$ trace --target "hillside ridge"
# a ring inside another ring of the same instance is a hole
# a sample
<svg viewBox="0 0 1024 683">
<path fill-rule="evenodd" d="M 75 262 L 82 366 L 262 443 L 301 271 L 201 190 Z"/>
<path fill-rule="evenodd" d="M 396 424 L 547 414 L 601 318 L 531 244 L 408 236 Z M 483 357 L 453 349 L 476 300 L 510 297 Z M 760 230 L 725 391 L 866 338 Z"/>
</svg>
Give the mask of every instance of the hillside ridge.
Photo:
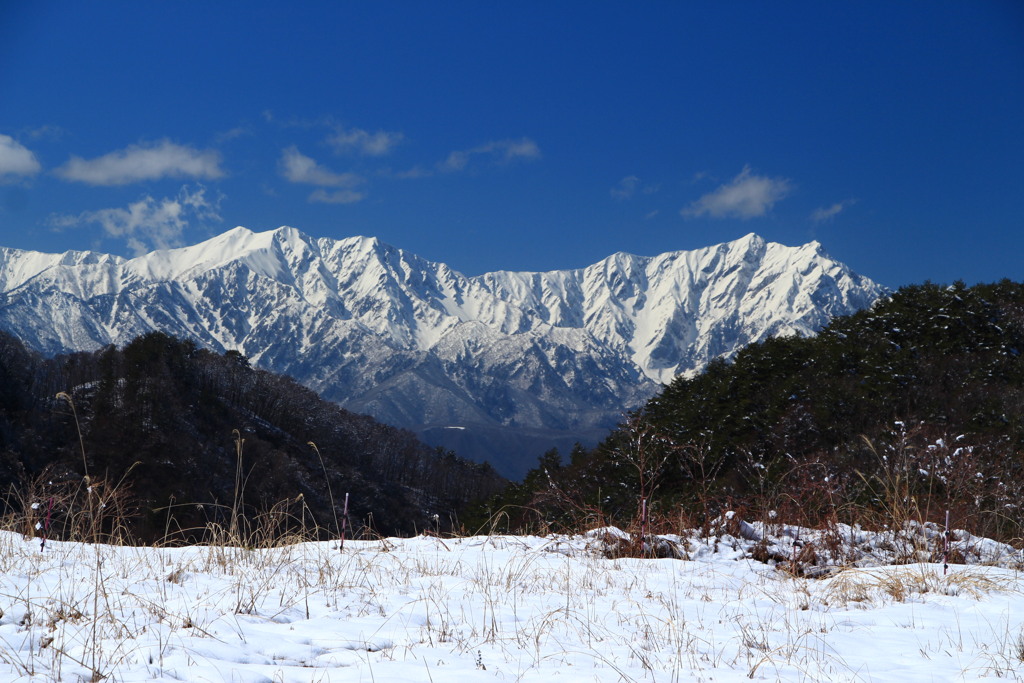
<svg viewBox="0 0 1024 683">
<path fill-rule="evenodd" d="M 829 257 L 817 241 L 792 248 L 752 235 L 714 246 L 647 257 L 618 252 L 586 268 L 540 272 L 499 271 L 471 277 L 370 237 L 313 238 L 290 226 L 259 233 L 238 227 L 196 245 L 152 252 L 129 260 L 85 251 L 51 255 L 9 249 L 0 250 L 0 327 L 44 354 L 94 350 L 156 330 L 192 340 L 215 351 L 238 350 L 259 367 L 288 374 L 344 407 L 416 431 L 442 446 L 453 435 L 470 458 L 490 457 L 505 474 L 519 475 L 537 453 L 516 464 L 514 452 L 492 452 L 514 429 L 519 449 L 545 449 L 550 438 L 563 445 L 597 439 L 620 420 L 623 411 L 636 406 L 678 375 L 692 375 L 716 357 L 730 357 L 745 345 L 778 335 L 811 335 L 833 317 L 866 308 L 887 290 Z M 454 435 L 449 427 L 464 427 L 471 433 Z"/>
</svg>

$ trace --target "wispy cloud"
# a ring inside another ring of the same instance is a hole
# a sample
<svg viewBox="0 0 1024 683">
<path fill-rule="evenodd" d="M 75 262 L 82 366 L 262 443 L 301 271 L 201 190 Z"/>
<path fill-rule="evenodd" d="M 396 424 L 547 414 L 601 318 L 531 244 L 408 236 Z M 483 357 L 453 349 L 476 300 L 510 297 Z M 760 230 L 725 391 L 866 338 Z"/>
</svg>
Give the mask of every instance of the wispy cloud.
<svg viewBox="0 0 1024 683">
<path fill-rule="evenodd" d="M 658 192 L 660 188 L 660 184 L 650 184 L 644 185 L 639 177 L 631 175 L 623 178 L 613 187 L 610 190 L 610 195 L 617 200 L 624 201 L 632 198 L 638 192 L 648 195 Z"/>
<path fill-rule="evenodd" d="M 255 133 L 249 125 L 242 125 L 219 133 L 215 136 L 215 140 L 218 144 L 232 141 L 236 139 L 253 135 Z"/>
<path fill-rule="evenodd" d="M 329 191 L 321 188 L 312 192 L 308 198 L 310 202 L 337 204 L 350 204 L 359 202 L 365 198 L 365 193 L 350 189 L 333 190 Z"/>
<path fill-rule="evenodd" d="M 351 128 L 347 129 L 337 124 L 333 133 L 327 137 L 327 142 L 337 154 L 353 154 L 376 157 L 387 155 L 405 138 L 401 132 L 390 132 L 379 130 L 373 133 L 357 128 Z"/>
<path fill-rule="evenodd" d="M 0 182 L 7 181 L 26 176 L 32 176 L 40 172 L 42 167 L 34 153 L 9 136 L 0 134 Z"/>
<path fill-rule="evenodd" d="M 335 154 L 371 157 L 381 157 L 389 154 L 406 139 L 402 132 L 381 130 L 371 131 L 357 127 L 348 127 L 333 116 L 324 116 L 313 118 L 292 117 L 283 119 L 279 118 L 268 109 L 261 114 L 265 122 L 286 129 L 294 128 L 319 130 L 324 129 L 329 131 L 324 141 Z"/>
<path fill-rule="evenodd" d="M 444 172 L 460 171 L 466 169 L 474 158 L 485 158 L 500 163 L 510 163 L 514 161 L 531 161 L 541 158 L 541 152 L 538 146 L 533 140 L 525 137 L 517 140 L 510 139 L 494 141 L 466 150 L 452 151 L 445 160 L 438 164 L 438 169 Z"/>
<path fill-rule="evenodd" d="M 611 188 L 610 193 L 613 198 L 620 200 L 626 200 L 632 198 L 640 185 L 640 179 L 634 175 L 623 177 L 614 187 Z"/>
<path fill-rule="evenodd" d="M 736 218 L 747 219 L 765 215 L 776 203 L 787 196 L 792 190 L 794 186 L 790 180 L 783 178 L 773 178 L 753 174 L 749 166 L 745 166 L 741 172 L 729 182 L 698 199 L 680 212 L 684 217 L 696 217 L 705 215 L 715 218 Z"/>
<path fill-rule="evenodd" d="M 810 219 L 815 223 L 819 223 L 831 221 L 834 217 L 849 207 L 856 203 L 856 199 L 849 199 L 834 204 L 828 207 L 821 207 L 812 212 Z"/>
<path fill-rule="evenodd" d="M 58 140 L 65 136 L 66 130 L 58 125 L 45 124 L 26 131 L 27 136 L 34 140 L 42 139 L 51 140 Z"/>
<path fill-rule="evenodd" d="M 221 195 L 212 200 L 207 198 L 205 187 L 200 185 L 193 188 L 183 187 L 176 197 L 157 200 L 148 195 L 124 208 L 114 208 L 83 212 L 77 215 L 59 215 L 51 217 L 49 223 L 55 229 L 68 229 L 90 224 L 99 224 L 107 236 L 127 239 L 127 246 L 137 255 L 154 250 L 180 246 L 180 237 L 191 221 L 220 222 L 219 207 Z"/>
<path fill-rule="evenodd" d="M 381 174 L 382 176 L 405 180 L 426 178 L 435 175 L 435 171 L 418 165 L 403 171 L 395 171 L 387 170 Z"/>
<path fill-rule="evenodd" d="M 325 203 L 340 203 L 345 204 L 358 202 L 364 198 L 365 194 L 353 189 L 365 181 L 362 177 L 353 173 L 341 173 L 335 172 L 319 164 L 316 160 L 301 153 L 297 147 L 293 146 L 283 150 L 280 162 L 280 173 L 288 182 L 312 185 L 319 188 L 309 196 L 309 201 Z"/>
<path fill-rule="evenodd" d="M 74 156 L 56 171 L 57 175 L 67 180 L 102 186 L 122 185 L 142 181 L 166 178 L 193 178 L 216 179 L 224 176 L 220 154 L 213 150 L 201 150 L 164 140 L 153 144 L 135 145 L 89 160 Z"/>
</svg>

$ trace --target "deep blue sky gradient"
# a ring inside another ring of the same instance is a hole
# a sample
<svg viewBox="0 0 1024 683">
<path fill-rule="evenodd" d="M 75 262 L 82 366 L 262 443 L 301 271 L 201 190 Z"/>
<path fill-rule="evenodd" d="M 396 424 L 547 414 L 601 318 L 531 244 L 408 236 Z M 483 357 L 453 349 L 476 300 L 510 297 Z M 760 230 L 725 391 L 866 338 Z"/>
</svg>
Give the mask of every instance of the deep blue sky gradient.
<svg viewBox="0 0 1024 683">
<path fill-rule="evenodd" d="M 492 270 L 540 270 L 585 266 L 619 250 L 648 255 L 727 241 L 751 232 L 791 245 L 818 239 L 832 255 L 888 287 L 923 281 L 1024 279 L 1024 2 L 969 2 L 492 3 L 14 2 L 0 4 L 0 133 L 8 148 L 0 151 L 0 246 L 42 250 L 97 249 L 129 256 L 142 247 L 194 243 L 239 224 L 258 231 L 290 224 L 313 236 L 370 235 L 472 275 Z M 67 162 L 165 146 L 216 159 L 216 173 L 204 175 L 167 167 L 164 174 L 110 186 L 68 178 Z M 144 202 L 183 209 L 175 221 L 147 228 L 145 215 L 116 234 L 98 216 Z M 773 188 L 748 211 L 698 209 L 725 186 L 750 187 Z M 390 139 L 387 150 L 331 146 L 329 137 L 337 132 Z M 302 183 L 284 169 L 289 149 L 330 175 Z M 350 191 L 347 204 L 315 200 L 338 190 Z M 182 197 L 201 197 L 205 211 L 182 208 Z M 10 165 L 30 153 L 35 166 Z"/>
</svg>

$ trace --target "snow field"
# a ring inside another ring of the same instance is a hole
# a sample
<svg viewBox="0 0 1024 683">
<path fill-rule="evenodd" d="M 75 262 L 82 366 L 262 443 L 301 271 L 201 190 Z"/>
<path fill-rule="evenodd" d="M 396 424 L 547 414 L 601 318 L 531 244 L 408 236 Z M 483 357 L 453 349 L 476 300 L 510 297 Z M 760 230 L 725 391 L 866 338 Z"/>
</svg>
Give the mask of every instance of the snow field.
<svg viewBox="0 0 1024 683">
<path fill-rule="evenodd" d="M 690 539 L 688 553 L 695 560 L 604 558 L 589 537 L 494 537 L 389 539 L 335 543 L 304 543 L 256 551 L 227 547 L 141 548 L 49 542 L 41 553 L 38 540 L 3 532 L 0 543 L 0 680 L 51 680 L 303 682 L 566 681 L 961 681 L 991 677 L 1024 679 L 1024 599 L 1019 571 L 1004 566 L 954 565 L 944 577 L 941 563 L 848 568 L 821 579 L 797 578 L 747 557 L 741 545 Z"/>
</svg>

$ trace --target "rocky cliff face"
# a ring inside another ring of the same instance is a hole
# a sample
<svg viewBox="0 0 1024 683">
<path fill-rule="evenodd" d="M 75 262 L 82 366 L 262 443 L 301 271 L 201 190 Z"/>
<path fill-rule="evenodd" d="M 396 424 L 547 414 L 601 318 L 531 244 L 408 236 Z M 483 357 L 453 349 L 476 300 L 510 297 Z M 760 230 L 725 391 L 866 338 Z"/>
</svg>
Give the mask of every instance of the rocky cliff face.
<svg viewBox="0 0 1024 683">
<path fill-rule="evenodd" d="M 867 307 L 886 290 L 828 257 L 817 242 L 790 248 L 752 235 L 718 246 L 646 257 L 620 253 L 584 269 L 531 273 L 495 272 L 471 278 L 370 238 L 313 239 L 290 227 L 259 233 L 237 228 L 196 246 L 151 253 L 131 260 L 86 251 L 54 255 L 0 248 L 0 327 L 45 353 L 95 349 L 111 343 L 120 344 L 153 329 L 196 340 L 216 350 L 237 349 L 261 367 L 288 374 L 344 406 L 411 429 L 438 445 L 455 446 L 464 456 L 490 460 L 509 477 L 523 473 L 547 447 L 597 439 L 629 410 L 679 374 L 698 371 L 714 357 L 730 355 L 744 345 L 780 334 L 813 334 L 832 317 Z"/>
</svg>

